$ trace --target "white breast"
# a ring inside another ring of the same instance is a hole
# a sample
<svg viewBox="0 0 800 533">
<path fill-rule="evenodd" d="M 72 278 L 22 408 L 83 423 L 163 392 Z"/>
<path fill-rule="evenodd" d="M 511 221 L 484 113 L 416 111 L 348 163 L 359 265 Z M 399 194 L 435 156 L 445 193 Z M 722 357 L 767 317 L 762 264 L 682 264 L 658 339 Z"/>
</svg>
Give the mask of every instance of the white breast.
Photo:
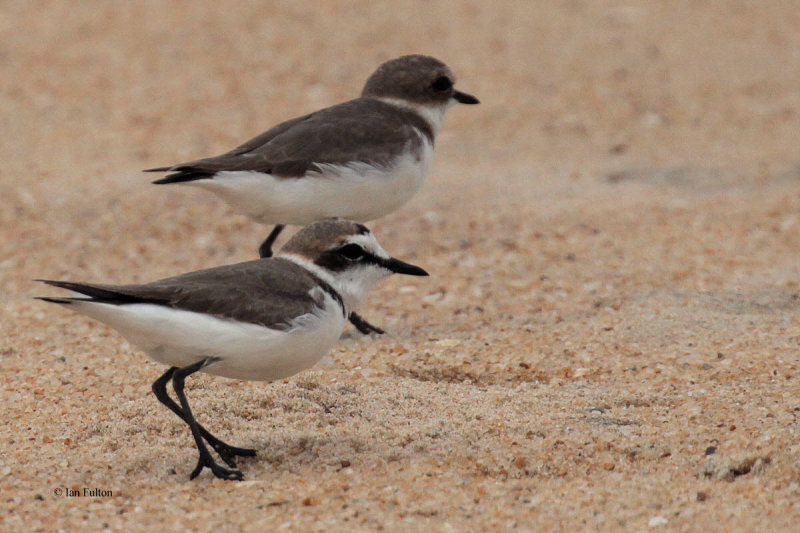
<svg viewBox="0 0 800 533">
<path fill-rule="evenodd" d="M 200 313 L 173 309 L 152 304 L 117 305 L 75 301 L 70 308 L 103 322 L 114 328 L 131 343 L 149 354 L 154 361 L 171 366 L 184 367 L 206 358 L 216 358 L 220 360 L 204 368 L 204 372 L 236 379 L 267 381 L 286 378 L 314 365 L 331 349 L 343 331 L 346 321 L 340 305 L 325 293 L 324 305 L 313 312 L 296 318 L 289 330 L 276 330 L 259 325 L 218 318 Z"/>
<path fill-rule="evenodd" d="M 251 171 L 220 172 L 212 179 L 191 181 L 186 184 L 202 187 L 217 194 L 239 212 L 264 224 L 282 224 L 305 225 L 324 218 L 339 217 L 364 222 L 385 216 L 402 206 L 419 190 L 430 167 L 433 156 L 433 145 L 427 138 L 420 134 L 423 141 L 419 153 L 412 152 L 410 142 L 407 150 L 387 166 L 373 166 L 359 161 L 345 165 L 319 165 L 319 171 L 312 171 L 299 178 L 284 178 Z"/>
</svg>

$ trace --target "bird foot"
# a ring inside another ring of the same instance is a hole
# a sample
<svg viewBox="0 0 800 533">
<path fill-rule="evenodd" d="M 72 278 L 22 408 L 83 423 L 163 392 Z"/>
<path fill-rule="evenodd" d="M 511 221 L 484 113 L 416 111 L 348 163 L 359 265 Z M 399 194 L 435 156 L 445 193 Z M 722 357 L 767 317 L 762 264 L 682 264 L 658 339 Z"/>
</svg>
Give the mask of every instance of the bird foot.
<svg viewBox="0 0 800 533">
<path fill-rule="evenodd" d="M 213 448 L 224 462 L 231 468 L 236 468 L 237 466 L 235 457 L 252 457 L 256 455 L 256 450 L 252 449 L 240 448 L 232 446 L 231 446 L 221 442 L 217 443 L 210 443 Z"/>
<path fill-rule="evenodd" d="M 225 480 L 235 480 L 240 481 L 244 479 L 241 471 L 233 469 L 229 469 L 222 466 L 213 461 L 210 457 L 205 457 L 202 453 L 198 460 L 196 467 L 190 475 L 190 480 L 195 479 L 205 467 L 209 468 L 216 477 Z"/>
</svg>

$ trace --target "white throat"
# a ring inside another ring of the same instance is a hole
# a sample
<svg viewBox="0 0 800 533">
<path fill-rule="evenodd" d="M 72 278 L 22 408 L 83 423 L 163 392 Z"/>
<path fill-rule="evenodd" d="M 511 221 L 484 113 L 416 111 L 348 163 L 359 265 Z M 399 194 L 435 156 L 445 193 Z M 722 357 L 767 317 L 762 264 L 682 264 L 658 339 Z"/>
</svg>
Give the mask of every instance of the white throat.
<svg viewBox="0 0 800 533">
<path fill-rule="evenodd" d="M 382 280 L 390 275 L 389 271 L 372 265 L 351 269 L 344 272 L 334 274 L 314 263 L 305 257 L 296 254 L 286 253 L 281 253 L 277 256 L 291 261 L 312 273 L 329 284 L 341 297 L 345 308 L 344 311 L 347 316 L 354 310 L 358 308 L 366 296 L 369 290 Z"/>
<path fill-rule="evenodd" d="M 453 104 L 449 102 L 444 104 L 433 105 L 415 104 L 399 98 L 383 97 L 379 97 L 378 100 L 393 106 L 412 111 L 424 119 L 429 124 L 434 134 L 434 138 L 438 133 L 440 129 L 446 110 Z"/>
</svg>

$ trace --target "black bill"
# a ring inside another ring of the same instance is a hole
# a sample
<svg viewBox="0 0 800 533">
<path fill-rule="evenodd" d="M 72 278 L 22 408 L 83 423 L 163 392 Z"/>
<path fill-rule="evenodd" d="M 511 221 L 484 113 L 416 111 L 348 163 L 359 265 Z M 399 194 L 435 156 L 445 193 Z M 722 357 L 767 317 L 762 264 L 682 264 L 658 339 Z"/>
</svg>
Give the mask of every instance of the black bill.
<svg viewBox="0 0 800 533">
<path fill-rule="evenodd" d="M 423 269 L 419 267 L 399 260 L 394 258 L 391 258 L 385 262 L 383 266 L 394 273 L 416 276 L 428 276 L 429 274 Z"/>
<path fill-rule="evenodd" d="M 453 98 L 460 103 L 465 104 L 480 104 L 479 100 L 475 97 L 471 95 L 458 91 L 454 91 Z"/>
</svg>

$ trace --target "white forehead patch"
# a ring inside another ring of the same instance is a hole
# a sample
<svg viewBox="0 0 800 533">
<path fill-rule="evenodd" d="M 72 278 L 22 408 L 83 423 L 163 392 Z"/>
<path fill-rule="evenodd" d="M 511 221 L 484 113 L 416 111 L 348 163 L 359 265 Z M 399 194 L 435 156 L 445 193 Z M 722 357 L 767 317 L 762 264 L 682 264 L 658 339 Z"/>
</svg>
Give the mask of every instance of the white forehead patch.
<svg viewBox="0 0 800 533">
<path fill-rule="evenodd" d="M 390 255 L 381 247 L 372 233 L 354 235 L 346 239 L 346 243 L 358 244 L 367 252 L 383 259 L 390 259 Z"/>
</svg>

